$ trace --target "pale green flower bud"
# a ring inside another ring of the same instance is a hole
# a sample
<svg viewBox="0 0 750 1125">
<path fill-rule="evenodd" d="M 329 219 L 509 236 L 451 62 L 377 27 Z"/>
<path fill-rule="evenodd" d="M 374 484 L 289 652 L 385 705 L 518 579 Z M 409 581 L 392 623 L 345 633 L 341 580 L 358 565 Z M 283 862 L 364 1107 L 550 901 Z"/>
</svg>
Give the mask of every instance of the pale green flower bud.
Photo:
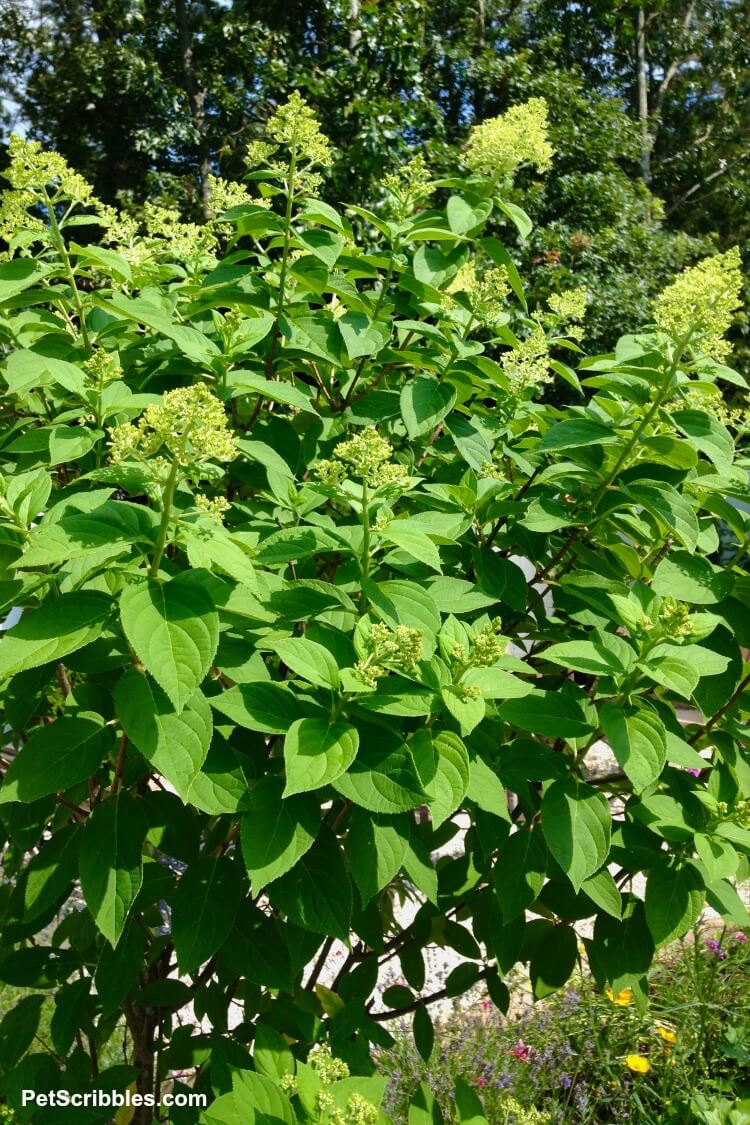
<svg viewBox="0 0 750 1125">
<path fill-rule="evenodd" d="M 730 346 L 724 338 L 740 305 L 740 296 L 743 282 L 739 247 L 733 247 L 725 253 L 714 255 L 687 269 L 659 295 L 655 303 L 654 314 L 657 326 L 676 341 L 688 338 L 690 346 L 717 360 L 722 360 L 730 352 Z"/>
<path fill-rule="evenodd" d="M 488 120 L 472 128 L 466 152 L 466 162 L 471 171 L 499 178 L 511 178 L 520 167 L 525 165 L 534 167 L 540 172 L 548 171 L 554 151 L 548 140 L 548 117 L 546 100 L 540 98 L 533 98 L 525 103 L 511 107 L 505 114 Z"/>
</svg>

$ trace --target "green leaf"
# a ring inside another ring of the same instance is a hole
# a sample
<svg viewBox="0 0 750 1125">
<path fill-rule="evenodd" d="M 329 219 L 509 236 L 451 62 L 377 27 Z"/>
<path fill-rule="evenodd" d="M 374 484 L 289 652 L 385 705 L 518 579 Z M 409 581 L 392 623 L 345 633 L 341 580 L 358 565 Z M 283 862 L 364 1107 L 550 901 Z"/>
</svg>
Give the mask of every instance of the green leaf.
<svg viewBox="0 0 750 1125">
<path fill-rule="evenodd" d="M 260 779 L 250 790 L 246 811 L 241 820 L 241 845 L 243 857 L 252 883 L 252 892 L 255 896 L 269 883 L 283 875 L 292 868 L 311 846 L 317 835 L 320 825 L 320 812 L 318 799 L 308 796 L 297 796 L 282 800 L 283 782 L 278 778 L 269 775 Z"/>
<path fill-rule="evenodd" d="M 412 1033 L 418 1053 L 425 1063 L 429 1063 L 434 1046 L 435 1034 L 431 1018 L 425 1005 L 419 1005 L 414 1013 L 412 1025 Z M 409 1122 L 418 1121 L 418 1117 L 412 1117 L 410 1110 Z"/>
<path fill-rule="evenodd" d="M 127 586 L 120 597 L 120 614 L 126 636 L 144 667 L 151 674 L 179 711 L 194 694 L 210 668 L 216 652 L 219 631 L 218 616 L 211 595 L 194 578 L 200 572 L 184 572 L 168 581 L 147 580 Z"/>
<path fill-rule="evenodd" d="M 344 241 L 340 236 L 330 231 L 317 229 L 301 232 L 297 237 L 311 253 L 330 268 L 334 266 L 344 247 Z"/>
<path fill-rule="evenodd" d="M 728 430 L 719 422 L 709 414 L 699 410 L 674 411 L 672 417 L 677 427 L 689 440 L 694 447 L 701 452 L 721 470 L 732 463 L 734 456 L 734 442 Z"/>
<path fill-rule="evenodd" d="M 535 690 L 523 698 L 507 700 L 498 707 L 498 714 L 502 721 L 532 733 L 563 738 L 580 738 L 592 733 L 593 729 L 577 703 L 558 692 Z"/>
<path fill-rule="evenodd" d="M 584 448 L 592 445 L 614 443 L 621 441 L 621 437 L 609 426 L 599 421 L 586 418 L 569 418 L 556 423 L 550 427 L 545 434 L 542 443 L 542 447 L 545 451 L 575 448 Z"/>
<path fill-rule="evenodd" d="M 444 1125 L 444 1119 L 438 1102 L 426 1081 L 419 1082 L 419 1084 L 409 1107 L 408 1125 Z"/>
<path fill-rule="evenodd" d="M 287 1074 L 294 1074 L 295 1068 L 295 1061 L 291 1051 L 282 1035 L 271 1027 L 263 1023 L 256 1023 L 253 1056 L 256 1071 L 273 1080 L 277 1080 Z"/>
<path fill-rule="evenodd" d="M 271 884 L 268 893 L 275 907 L 285 913 L 290 920 L 306 929 L 348 941 L 352 910 L 352 888 L 336 836 L 324 825 L 311 849 L 306 851 L 291 870 Z"/>
<path fill-rule="evenodd" d="M 108 595 L 93 590 L 71 593 L 64 593 L 60 597 L 48 600 L 38 609 L 25 613 L 20 622 L 0 638 L 0 681 L 23 671 L 60 659 L 90 643 L 102 632 L 105 620 L 111 612 L 112 602 Z"/>
<path fill-rule="evenodd" d="M 260 395 L 270 400 L 294 407 L 304 412 L 317 415 L 317 411 L 312 402 L 298 387 L 285 382 L 267 379 L 261 374 L 247 370 L 238 369 L 231 372 L 227 380 L 227 385 L 231 390 L 231 398 L 251 393 Z"/>
<path fill-rule="evenodd" d="M 532 221 L 526 212 L 519 205 L 503 200 L 497 200 L 497 207 L 501 211 L 508 217 L 515 226 L 522 240 L 525 241 L 533 229 L 533 225 Z"/>
<path fill-rule="evenodd" d="M 381 322 L 374 322 L 368 317 L 362 313 L 348 311 L 335 322 L 341 334 L 350 362 L 365 356 L 374 355 L 386 346 L 390 338 L 390 325 L 386 325 Z"/>
<path fill-rule="evenodd" d="M 639 793 L 658 778 L 666 762 L 666 734 L 663 724 L 656 715 L 644 710 L 627 711 L 617 704 L 608 701 L 599 708 L 600 723 L 605 736 L 619 764 L 632 783 L 635 792 Z"/>
<path fill-rule="evenodd" d="M 412 520 L 393 520 L 377 533 L 384 540 L 402 549 L 414 559 L 425 564 L 433 570 L 440 572 L 442 568 L 438 549 L 426 533 L 414 525 Z"/>
<path fill-rule="evenodd" d="M 560 989 L 569 979 L 576 965 L 578 940 L 574 929 L 567 925 L 548 925 L 540 940 L 534 944 L 529 966 L 529 973 L 535 999 L 542 999 Z"/>
<path fill-rule="evenodd" d="M 468 419 L 458 412 L 454 412 L 448 416 L 446 427 L 460 454 L 472 469 L 481 471 L 483 466 L 492 462 L 492 451 L 484 434 L 475 423 L 473 419 Z"/>
<path fill-rule="evenodd" d="M 247 729 L 267 733 L 285 733 L 300 716 L 300 706 L 294 693 L 285 685 L 273 681 L 263 682 L 262 681 L 235 686 L 210 699 L 212 706 L 227 716 L 235 723 Z"/>
<path fill-rule="evenodd" d="M 584 881 L 582 885 L 582 892 L 604 911 L 619 920 L 622 914 L 622 898 L 612 875 L 607 868 L 603 869 Z"/>
<path fill-rule="evenodd" d="M 52 523 L 44 520 L 30 534 L 27 547 L 18 565 L 24 568 L 52 566 L 94 553 L 99 560 L 120 555 L 128 551 L 134 543 L 149 542 L 157 522 L 155 514 L 141 505 L 108 500 L 90 512 L 73 512 Z"/>
<path fill-rule="evenodd" d="M 303 637 L 294 637 L 274 642 L 274 649 L 284 664 L 296 674 L 313 684 L 335 690 L 340 686 L 339 670 L 336 661 L 330 651 L 322 645 Z"/>
<path fill-rule="evenodd" d="M 262 1075 L 249 1070 L 235 1070 L 232 1074 L 233 1100 L 238 1112 L 237 1122 L 255 1125 L 296 1125 L 296 1117 L 288 1098 L 279 1087 L 278 1083 Z M 217 1117 L 217 1125 L 224 1125 L 223 1117 Z M 215 1110 L 216 1103 L 210 1109 Z M 234 1120 L 229 1124 L 234 1125 Z"/>
<path fill-rule="evenodd" d="M 640 662 L 639 667 L 654 681 L 689 700 L 698 682 L 699 672 L 690 661 L 690 651 L 693 646 L 680 646 L 666 643 L 655 646 L 648 654 L 648 659 Z"/>
<path fill-rule="evenodd" d="M 464 743 L 457 735 L 449 731 L 441 731 L 431 736 L 428 731 L 419 731 L 412 743 L 419 737 L 431 742 L 431 747 L 435 762 L 435 771 L 432 777 L 423 779 L 428 800 L 433 827 L 437 828 L 460 807 L 468 790 L 470 778 L 470 765 L 468 752 Z"/>
<path fill-rule="evenodd" d="M 309 718 L 295 721 L 288 730 L 284 742 L 284 754 L 286 770 L 286 784 L 283 797 L 318 789 L 336 780 L 350 767 L 356 756 L 359 744 L 359 736 L 355 727 L 343 722 L 332 723 L 325 719 Z"/>
<path fill-rule="evenodd" d="M 457 1078 L 455 1088 L 454 1103 L 460 1125 L 488 1125 L 481 1103 L 477 1095 L 462 1078 Z"/>
<path fill-rule="evenodd" d="M 98 714 L 84 712 L 76 716 L 63 716 L 52 723 L 33 730 L 19 753 L 11 763 L 0 788 L 0 804 L 17 801 L 27 803 L 56 792 L 65 790 L 84 781 L 96 772 L 111 746 L 111 732 Z"/>
<path fill-rule="evenodd" d="M 397 813 L 415 808 L 426 801 L 427 795 L 419 778 L 412 754 L 399 736 L 385 731 L 376 731 L 372 728 L 367 732 L 360 730 L 361 745 L 357 758 L 348 771 L 333 782 L 334 788 L 345 797 L 364 808 L 376 813 Z"/>
<path fill-rule="evenodd" d="M 142 883 L 143 874 L 142 849 L 148 827 L 140 802 L 123 791 L 112 798 L 97 805 L 86 822 L 82 843 L 79 866 L 82 891 L 88 907 L 98 928 L 112 946 L 116 945 Z"/>
<path fill-rule="evenodd" d="M 370 582 L 363 583 L 363 588 L 372 607 L 385 623 L 394 628 L 401 625 L 422 630 L 424 635 L 425 651 L 425 658 L 429 658 L 434 648 L 436 635 L 440 628 L 441 621 L 440 614 L 434 601 L 424 589 L 416 583 L 399 580 L 378 583 Z"/>
<path fill-rule="evenodd" d="M 570 777 L 552 783 L 544 793 L 541 809 L 541 823 L 549 850 L 578 892 L 583 882 L 604 864 L 608 856 L 610 843 L 611 817 L 606 797 L 591 786 Z"/>
<path fill-rule="evenodd" d="M 484 719 L 486 711 L 486 703 L 482 696 L 474 697 L 465 693 L 461 686 L 447 685 L 441 690 L 441 698 L 447 709 L 458 723 L 463 736 L 468 736 L 480 722 Z"/>
<path fill-rule="evenodd" d="M 596 675 L 621 675 L 629 671 L 634 662 L 635 656 L 634 650 L 621 638 L 613 634 L 602 634 L 599 641 L 570 641 L 553 644 L 544 650 L 544 658 L 573 670 Z"/>
<path fill-rule="evenodd" d="M 450 384 L 428 376 L 418 376 L 407 381 L 401 391 L 400 400 L 401 413 L 410 439 L 413 440 L 422 434 L 433 430 L 449 413 L 456 401 L 456 389 Z"/>
<path fill-rule="evenodd" d="M 503 784 L 495 773 L 480 756 L 476 755 L 470 760 L 470 774 L 468 790 L 466 795 L 471 800 L 482 810 L 510 822 L 510 815 L 508 809 L 508 799 Z"/>
<path fill-rule="evenodd" d="M 42 1008 L 46 998 L 44 994 L 22 996 L 4 1015 L 0 1023 L 0 1070 L 6 1073 L 13 1071 L 32 1044 L 36 1036 L 40 1021 Z"/>
<path fill-rule="evenodd" d="M 694 604 L 704 605 L 718 603 L 731 592 L 734 580 L 730 572 L 712 564 L 708 559 L 681 551 L 674 551 L 660 561 L 656 569 L 652 583 L 652 588 L 654 592 L 666 597 L 671 597 Z"/>
<path fill-rule="evenodd" d="M 359 891 L 363 906 L 365 906 L 392 881 L 400 869 L 407 852 L 409 829 L 403 818 L 391 817 L 373 814 L 359 808 L 354 808 L 349 816 L 346 843 L 346 853 L 353 879 Z"/>
<path fill-rule="evenodd" d="M 508 924 L 536 900 L 545 882 L 547 862 L 547 851 L 541 830 L 537 827 L 530 831 L 518 830 L 512 833 L 502 845 L 500 856 L 495 865 L 493 873 L 495 891 L 499 901 L 504 924 Z"/>
<path fill-rule="evenodd" d="M 182 710 L 178 712 L 164 693 L 144 675 L 131 668 L 117 683 L 114 694 L 116 714 L 127 736 L 153 767 L 167 779 L 184 802 L 198 803 L 193 788 L 208 753 L 213 731 L 211 706 L 199 690 L 187 700 Z"/>
<path fill-rule="evenodd" d="M 244 894 L 241 874 L 238 864 L 226 856 L 218 857 L 204 855 L 183 874 L 172 900 L 171 929 L 178 966 L 181 973 L 192 972 L 210 958 L 228 937 Z"/>
<path fill-rule="evenodd" d="M 659 520 L 687 550 L 693 551 L 697 544 L 700 530 L 695 512 L 690 502 L 664 481 L 654 485 L 638 482 L 631 482 L 624 491 L 627 495 Z"/>
<path fill-rule="evenodd" d="M 50 272 L 50 268 L 32 259 L 24 257 L 0 263 L 0 303 L 5 303 L 13 297 L 34 285 Z"/>
<path fill-rule="evenodd" d="M 24 912 L 26 920 L 38 917 L 46 912 L 65 892 L 78 873 L 78 856 L 82 827 L 76 823 L 57 830 L 51 838 L 31 860 L 25 869 Z"/>
<path fill-rule="evenodd" d="M 665 857 L 656 863 L 649 873 L 646 889 L 645 902 L 646 919 L 655 944 L 659 946 L 683 936 L 697 921 L 705 900 L 705 885 L 697 866 L 691 861 L 682 861 L 674 857 Z"/>
</svg>

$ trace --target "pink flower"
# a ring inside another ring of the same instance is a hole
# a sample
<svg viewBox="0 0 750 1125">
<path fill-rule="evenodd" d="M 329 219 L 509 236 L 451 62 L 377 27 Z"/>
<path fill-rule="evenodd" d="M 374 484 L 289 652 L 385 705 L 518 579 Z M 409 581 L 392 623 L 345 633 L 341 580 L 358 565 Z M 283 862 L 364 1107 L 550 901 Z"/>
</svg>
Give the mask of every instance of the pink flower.
<svg viewBox="0 0 750 1125">
<path fill-rule="evenodd" d="M 482 1000 L 482 1007 L 486 1012 L 490 1007 L 490 1002 L 487 1000 Z M 741 940 L 744 940 L 744 935 L 741 935 Z M 738 936 L 738 940 L 740 940 L 740 936 Z"/>
<path fill-rule="evenodd" d="M 523 1062 L 528 1062 L 533 1052 L 533 1046 L 524 1043 L 522 1039 L 519 1039 L 512 1051 L 513 1056 L 517 1059 Z"/>
<path fill-rule="evenodd" d="M 687 772 L 695 777 L 699 777 L 701 773 L 700 769 L 689 768 L 688 767 Z"/>
<path fill-rule="evenodd" d="M 486 1080 L 482 1077 L 478 1077 L 476 1080 L 476 1085 L 479 1087 L 485 1087 L 486 1085 Z"/>
<path fill-rule="evenodd" d="M 740 931 L 735 934 L 735 939 L 738 943 L 743 944 L 748 940 L 744 932 Z"/>
</svg>

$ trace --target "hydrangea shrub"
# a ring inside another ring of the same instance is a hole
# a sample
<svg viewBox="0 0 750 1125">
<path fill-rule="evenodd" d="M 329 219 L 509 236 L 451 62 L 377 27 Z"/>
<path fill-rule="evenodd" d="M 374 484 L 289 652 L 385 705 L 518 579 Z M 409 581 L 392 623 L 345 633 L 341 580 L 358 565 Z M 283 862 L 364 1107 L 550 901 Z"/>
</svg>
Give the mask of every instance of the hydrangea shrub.
<svg viewBox="0 0 750 1125">
<path fill-rule="evenodd" d="M 747 916 L 734 884 L 747 876 L 750 839 L 747 518 L 746 410 L 725 407 L 721 385 L 744 385 L 724 360 L 741 279 L 735 250 L 688 269 L 657 301 L 653 323 L 606 355 L 585 355 L 586 293 L 568 290 L 531 309 L 504 237 L 532 226 L 507 196 L 519 168 L 552 174 L 544 104 L 537 99 L 475 129 L 457 177 L 434 183 L 420 157 L 384 181 L 382 209 L 334 208 L 315 196 L 330 150 L 309 107 L 297 96 L 269 122 L 268 142 L 251 146 L 246 187 L 213 180 L 214 220 L 200 228 L 153 204 L 136 216 L 104 208 L 60 157 L 15 137 L 1 213 L 0 340 L 3 388 L 0 511 L 0 595 L 9 625 L 0 640 L 4 735 L 0 821 L 5 841 L 0 981 L 32 991 L 0 1026 L 1 1091 L 21 1120 L 68 1121 L 76 1110 L 20 1108 L 22 1089 L 134 1089 L 143 1100 L 190 1087 L 208 1094 L 207 1110 L 136 1108 L 133 1121 L 233 1125 L 237 1122 L 385 1123 L 372 1049 L 390 1044 L 389 1021 L 407 1018 L 424 1058 L 433 1050 L 431 1003 L 481 984 L 501 1010 L 509 1003 L 504 977 L 522 962 L 538 998 L 562 987 L 583 955 L 602 989 L 629 990 L 643 1006 L 654 949 L 686 932 L 706 903 L 734 922 Z M 436 993 L 425 988 L 425 951 L 449 947 L 460 961 Z M 461 1087 L 455 1098 L 461 1120 L 483 1121 L 475 1094 Z M 50 1042 L 35 1039 L 44 995 L 55 997 Z M 545 405 L 544 388 L 555 379 L 569 386 L 568 407 Z M 615 769 L 596 775 L 590 752 L 605 741 Z M 436 1120 L 425 1088 L 412 1108 L 415 1122 Z M 575 925 L 594 920 L 582 954 Z M 395 964 L 404 983 L 378 988 Z"/>
</svg>

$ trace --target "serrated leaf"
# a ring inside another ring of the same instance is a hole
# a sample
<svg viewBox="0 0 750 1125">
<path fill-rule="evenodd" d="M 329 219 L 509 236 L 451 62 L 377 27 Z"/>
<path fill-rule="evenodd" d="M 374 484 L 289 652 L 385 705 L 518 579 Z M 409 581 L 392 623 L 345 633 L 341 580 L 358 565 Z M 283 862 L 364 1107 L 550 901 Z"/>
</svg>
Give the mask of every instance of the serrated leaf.
<svg viewBox="0 0 750 1125">
<path fill-rule="evenodd" d="M 194 580 L 195 572 L 185 572 L 167 581 L 148 580 L 127 586 L 120 597 L 120 613 L 125 634 L 142 664 L 168 696 L 177 710 L 181 710 L 205 677 L 213 661 L 218 643 L 218 616 L 211 595 Z"/>
<path fill-rule="evenodd" d="M 346 853 L 353 878 L 364 906 L 391 882 L 401 867 L 407 851 L 409 830 L 408 823 L 401 818 L 376 814 L 354 807 L 349 818 L 346 842 Z"/>
<path fill-rule="evenodd" d="M 112 946 L 116 945 L 140 888 L 143 876 L 142 849 L 148 827 L 140 802 L 123 791 L 114 797 L 97 805 L 86 822 L 82 843 L 79 865 L 81 886 L 88 907 L 99 929 Z"/>
<path fill-rule="evenodd" d="M 32 730 L 24 745 L 7 770 L 0 789 L 0 804 L 11 802 L 30 802 L 80 783 L 94 774 L 111 746 L 111 732 L 98 714 L 84 712 L 76 716 L 62 716 L 52 723 Z"/>
<path fill-rule="evenodd" d="M 278 778 L 266 775 L 251 788 L 241 823 L 241 845 L 243 857 L 252 883 L 252 892 L 255 896 L 268 884 L 290 870 L 312 845 L 320 826 L 320 812 L 318 800 L 309 796 L 298 796 L 282 799 L 283 782 Z"/>
<path fill-rule="evenodd" d="M 111 612 L 112 604 L 108 595 L 94 591 L 63 593 L 60 597 L 46 601 L 40 608 L 25 613 L 18 624 L 3 634 L 0 644 L 0 681 L 18 673 L 60 659 L 90 643 L 102 632 L 105 620 Z"/>
<path fill-rule="evenodd" d="M 671 597 L 694 604 L 707 605 L 719 602 L 730 593 L 734 580 L 730 572 L 712 564 L 708 559 L 681 551 L 673 551 L 658 564 L 652 582 L 653 591 L 665 597 Z"/>
<path fill-rule="evenodd" d="M 142 674 L 131 669 L 117 683 L 114 694 L 116 714 L 127 736 L 154 768 L 168 780 L 185 803 L 195 802 L 196 798 L 193 788 L 208 753 L 213 731 L 212 711 L 209 703 L 200 691 L 195 691 L 179 713 L 159 687 Z"/>
<path fill-rule="evenodd" d="M 273 681 L 261 681 L 235 686 L 210 699 L 211 705 L 238 725 L 250 730 L 266 733 L 285 733 L 300 716 L 300 706 L 294 693 L 283 684 Z"/>
<path fill-rule="evenodd" d="M 322 645 L 303 637 L 293 637 L 274 642 L 274 649 L 284 664 L 298 675 L 316 685 L 336 690 L 340 685 L 339 669 L 331 652 Z"/>
<path fill-rule="evenodd" d="M 424 786 L 427 793 L 431 819 L 434 829 L 438 827 L 460 807 L 468 791 L 470 776 L 470 765 L 468 752 L 464 743 L 457 735 L 449 731 L 442 731 L 432 736 L 431 740 L 436 770 L 430 779 L 424 779 Z M 430 739 L 429 732 L 417 732 L 425 738 Z"/>
<path fill-rule="evenodd" d="M 645 902 L 646 919 L 655 944 L 659 946 L 683 936 L 698 919 L 705 900 L 705 884 L 695 863 L 665 856 L 656 863 L 649 873 L 646 889 Z"/>
<path fill-rule="evenodd" d="M 407 381 L 401 391 L 400 400 L 401 413 L 410 439 L 413 440 L 422 434 L 433 430 L 446 416 L 451 411 L 456 400 L 456 390 L 451 384 L 426 376 L 418 376 Z"/>
<path fill-rule="evenodd" d="M 171 903 L 171 932 L 180 973 L 192 972 L 211 957 L 229 936 L 243 896 L 242 874 L 237 863 L 226 856 L 218 857 L 203 855 L 182 875 Z"/>
<path fill-rule="evenodd" d="M 545 882 L 547 861 L 547 851 L 541 829 L 535 828 L 530 831 L 524 830 L 513 832 L 502 845 L 501 852 L 493 870 L 494 886 L 500 905 L 504 924 L 510 923 L 536 900 Z"/>
<path fill-rule="evenodd" d="M 330 830 L 324 827 L 313 845 L 297 862 L 289 872 L 273 882 L 268 891 L 273 904 L 297 924 L 314 932 L 336 937 L 343 941 L 348 941 L 352 910 L 352 895 L 351 884 L 336 837 Z"/>
<path fill-rule="evenodd" d="M 309 718 L 295 721 L 288 730 L 284 742 L 284 755 L 286 770 L 286 784 L 283 797 L 318 789 L 336 780 L 350 767 L 356 756 L 359 745 L 359 735 L 356 728 L 344 722 L 332 723 L 325 719 Z"/>
<path fill-rule="evenodd" d="M 419 778 L 414 760 L 407 746 L 399 737 L 383 731 L 377 741 L 363 735 L 360 730 L 362 742 L 358 756 L 348 771 L 333 782 L 333 787 L 344 796 L 356 804 L 376 813 L 397 813 L 418 807 L 426 801 L 427 795 Z"/>
<path fill-rule="evenodd" d="M 639 793 L 659 777 L 666 762 L 666 733 L 663 725 L 657 716 L 644 710 L 628 711 L 614 703 L 610 702 L 602 705 L 599 710 L 600 721 L 605 736 L 619 764 L 632 783 L 635 792 Z"/>
<path fill-rule="evenodd" d="M 549 850 L 578 892 L 584 881 L 604 864 L 609 853 L 611 825 L 611 817 L 606 798 L 593 787 L 570 777 L 552 783 L 544 793 L 541 810 L 541 823 Z"/>
</svg>

